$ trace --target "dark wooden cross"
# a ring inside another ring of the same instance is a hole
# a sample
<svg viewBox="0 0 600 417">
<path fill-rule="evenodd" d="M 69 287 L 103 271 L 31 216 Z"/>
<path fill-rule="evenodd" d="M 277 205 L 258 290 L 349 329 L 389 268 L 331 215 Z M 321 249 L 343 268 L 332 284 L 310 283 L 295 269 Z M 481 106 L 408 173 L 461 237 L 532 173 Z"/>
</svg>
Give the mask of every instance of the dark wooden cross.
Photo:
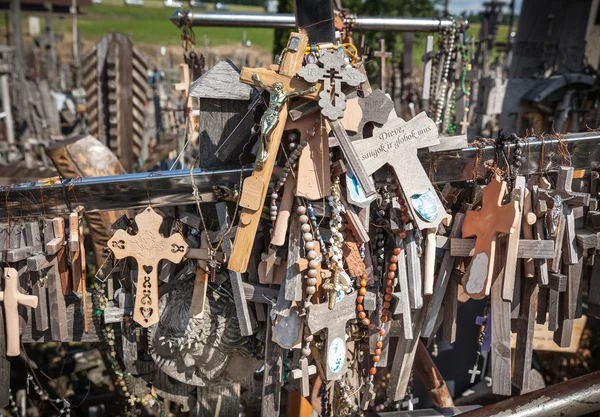
<svg viewBox="0 0 600 417">
<path fill-rule="evenodd" d="M 590 196 L 588 193 L 573 192 L 571 189 L 574 169 L 571 167 L 560 167 L 558 174 L 555 190 L 539 190 L 538 198 L 553 202 L 554 206 L 549 212 L 548 216 L 547 223 L 555 226 L 553 236 L 555 239 L 555 255 L 552 262 L 551 271 L 556 273 L 560 272 L 561 259 L 563 247 L 563 239 L 566 252 L 564 259 L 566 264 L 572 265 L 578 263 L 577 246 L 575 228 L 575 221 L 573 213 L 573 207 L 589 206 Z"/>
<path fill-rule="evenodd" d="M 160 235 L 159 229 L 164 219 L 149 206 L 136 216 L 135 220 L 138 227 L 138 233 L 132 236 L 124 230 L 117 230 L 113 236 L 108 242 L 108 246 L 112 251 L 117 259 L 132 257 L 136 259 L 138 267 L 138 274 L 136 298 L 133 319 L 143 327 L 148 327 L 159 322 L 159 307 L 158 276 L 157 271 L 159 262 L 164 258 L 174 263 L 180 263 L 189 248 L 182 235 L 178 233 L 166 238 Z"/>
<path fill-rule="evenodd" d="M 22 294 L 19 290 L 19 278 L 17 270 L 7 266 L 3 271 L 4 291 L 0 291 L 0 302 L 2 302 L 4 307 L 4 313 L 6 320 L 6 356 L 20 356 L 20 332 L 18 306 L 23 305 L 36 309 L 39 299 L 35 296 Z"/>
<path fill-rule="evenodd" d="M 518 226 L 518 203 L 514 201 L 502 207 L 502 201 L 506 192 L 506 184 L 496 175 L 485 188 L 483 192 L 481 211 L 468 210 L 462 228 L 463 237 L 476 236 L 475 249 L 472 261 L 466 271 L 462 281 L 466 292 L 471 298 L 480 299 L 489 294 L 494 266 L 496 240 L 498 233 L 514 233 Z"/>
<path fill-rule="evenodd" d="M 274 277 L 275 265 L 281 265 L 281 258 L 277 256 L 277 250 L 274 248 L 269 248 L 267 253 L 261 254 L 261 260 L 265 261 L 266 265 L 265 278 L 264 282 L 261 281 L 261 283 L 266 284 L 274 284 Z"/>
<path fill-rule="evenodd" d="M 385 39 L 379 39 L 380 46 L 380 50 L 374 52 L 374 56 L 380 58 L 380 87 L 381 91 L 385 93 L 386 89 L 385 90 L 387 80 L 386 77 L 386 58 L 390 58 L 394 55 L 390 52 L 385 50 Z"/>
<path fill-rule="evenodd" d="M 308 309 L 307 320 L 307 325 L 311 333 L 316 333 L 324 329 L 327 331 L 326 342 L 326 348 L 324 360 L 325 374 L 328 381 L 338 380 L 347 372 L 347 364 L 346 355 L 347 351 L 346 342 L 346 323 L 350 320 L 356 318 L 356 291 L 337 303 L 334 310 L 329 310 L 328 306 L 324 304 L 314 304 Z"/>
</svg>

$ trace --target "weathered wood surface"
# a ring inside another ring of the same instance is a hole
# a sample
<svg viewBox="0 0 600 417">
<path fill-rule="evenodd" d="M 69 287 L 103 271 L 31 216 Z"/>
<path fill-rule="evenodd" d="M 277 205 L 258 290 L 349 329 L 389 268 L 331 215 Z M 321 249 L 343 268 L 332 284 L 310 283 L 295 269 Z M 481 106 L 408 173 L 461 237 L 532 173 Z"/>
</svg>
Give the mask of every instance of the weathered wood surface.
<svg viewBox="0 0 600 417">
<path fill-rule="evenodd" d="M 46 148 L 46 152 L 62 177 L 70 178 L 118 175 L 126 172 L 123 167 L 111 151 L 93 136 L 88 135 L 58 142 Z M 86 213 L 85 218 L 90 230 L 93 239 L 96 258 L 96 265 L 101 265 L 105 257 L 103 250 L 110 236 L 110 228 L 123 214 L 132 215 L 128 210 Z M 76 190 L 74 196 L 67 196 L 76 200 Z M 51 200 L 45 203 L 51 205 Z"/>
</svg>

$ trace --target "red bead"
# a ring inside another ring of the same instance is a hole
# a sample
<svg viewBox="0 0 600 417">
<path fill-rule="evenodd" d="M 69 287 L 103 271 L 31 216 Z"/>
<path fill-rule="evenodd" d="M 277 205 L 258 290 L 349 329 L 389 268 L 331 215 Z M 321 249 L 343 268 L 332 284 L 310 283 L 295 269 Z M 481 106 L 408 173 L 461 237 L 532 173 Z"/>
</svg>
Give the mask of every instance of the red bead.
<svg viewBox="0 0 600 417">
<path fill-rule="evenodd" d="M 381 320 L 382 323 L 386 323 L 388 320 L 388 316 L 384 315 L 382 315 L 380 320 Z"/>
<path fill-rule="evenodd" d="M 378 363 L 380 359 L 380 356 L 376 355 L 374 355 L 372 359 L 374 363 Z"/>
<path fill-rule="evenodd" d="M 393 272 L 388 272 L 387 277 L 389 279 L 394 279 L 395 277 L 395 273 Z"/>
<path fill-rule="evenodd" d="M 409 219 L 408 215 L 404 214 L 401 217 L 401 221 L 404 223 L 408 223 Z"/>
<path fill-rule="evenodd" d="M 360 282 L 360 286 L 362 287 L 366 287 L 367 285 L 367 280 L 365 279 L 361 279 Z"/>
<path fill-rule="evenodd" d="M 388 286 L 389 287 L 386 287 L 385 291 L 387 294 L 391 294 L 393 292 L 393 288 L 392 288 Z"/>
<path fill-rule="evenodd" d="M 369 371 L 369 372 L 371 375 L 375 375 L 377 373 L 377 369 L 375 367 L 371 367 Z"/>
<path fill-rule="evenodd" d="M 366 318 L 366 313 L 363 311 L 361 311 L 358 315 L 358 316 L 361 320 L 365 318 Z"/>
<path fill-rule="evenodd" d="M 379 329 L 378 333 L 380 334 L 378 335 L 384 336 L 386 332 L 385 329 Z M 382 320 L 383 322 L 383 318 L 382 316 Z M 387 322 L 387 318 L 386 316 L 386 320 Z"/>
<path fill-rule="evenodd" d="M 385 294 L 384 296 L 384 300 L 387 301 L 391 301 L 392 299 L 392 295 L 390 294 Z"/>
<path fill-rule="evenodd" d="M 383 308 L 389 309 L 389 308 L 391 305 L 391 303 L 386 301 L 384 301 L 383 304 Z"/>
<path fill-rule="evenodd" d="M 389 309 L 385 309 L 386 308 L 382 309 L 382 310 L 381 314 L 387 316 L 389 315 Z"/>
<path fill-rule="evenodd" d="M 401 251 L 401 249 L 399 248 L 395 248 L 393 252 L 396 256 L 400 255 Z"/>
<path fill-rule="evenodd" d="M 402 213 L 406 213 L 408 210 L 406 206 L 402 206 L 400 209 L 400 210 Z"/>
<path fill-rule="evenodd" d="M 359 290 L 359 294 L 362 296 L 366 295 L 367 290 L 366 289 L 365 287 L 361 287 Z"/>
<path fill-rule="evenodd" d="M 406 231 L 401 231 L 399 232 L 399 236 L 401 239 L 405 239 L 407 236 L 407 235 Z"/>
<path fill-rule="evenodd" d="M 360 295 L 358 296 L 357 297 L 357 303 L 362 304 L 364 300 L 364 296 Z"/>
<path fill-rule="evenodd" d="M 383 347 L 383 343 L 381 341 L 377 341 L 379 342 L 376 342 L 376 348 L 381 349 Z"/>
<path fill-rule="evenodd" d="M 396 271 L 397 269 L 397 265 L 395 264 L 390 264 L 389 267 L 389 271 Z"/>
<path fill-rule="evenodd" d="M 371 324 L 369 319 L 367 318 L 363 319 L 362 320 L 362 324 L 366 326 L 370 326 L 370 324 Z"/>
<path fill-rule="evenodd" d="M 357 306 L 356 307 L 359 312 L 365 311 L 364 310 L 364 306 L 361 304 L 357 304 Z"/>
<path fill-rule="evenodd" d="M 380 355 L 382 351 L 381 349 L 377 348 L 376 350 L 375 348 L 374 354 L 376 355 Z"/>
<path fill-rule="evenodd" d="M 388 279 L 386 283 L 388 285 L 386 286 L 393 287 L 393 281 L 394 283 L 393 279 Z"/>
<path fill-rule="evenodd" d="M 394 255 L 392 255 L 390 259 L 390 262 L 393 263 L 397 263 L 398 261 L 398 256 Z"/>
<path fill-rule="evenodd" d="M 399 198 L 398 199 L 398 203 L 401 205 L 405 205 L 405 201 L 403 199 Z"/>
</svg>

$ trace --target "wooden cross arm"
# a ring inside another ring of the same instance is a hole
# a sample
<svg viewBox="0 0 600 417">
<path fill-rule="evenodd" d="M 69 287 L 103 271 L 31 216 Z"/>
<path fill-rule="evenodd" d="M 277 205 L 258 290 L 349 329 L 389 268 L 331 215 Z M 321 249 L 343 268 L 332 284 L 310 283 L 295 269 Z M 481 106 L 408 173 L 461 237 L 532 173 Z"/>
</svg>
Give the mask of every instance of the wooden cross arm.
<svg viewBox="0 0 600 417">
<path fill-rule="evenodd" d="M 34 271 L 38 272 L 44 269 L 51 267 L 55 264 L 54 261 L 55 258 L 51 256 L 47 256 L 42 254 L 34 256 L 27 259 L 27 271 Z"/>
<path fill-rule="evenodd" d="M 189 259 L 200 260 L 204 260 L 204 261 L 208 260 L 209 254 L 209 249 L 205 248 L 190 248 L 185 256 L 185 257 Z M 224 253 L 219 251 L 214 254 L 217 262 L 222 263 L 226 261 L 226 257 Z"/>
<path fill-rule="evenodd" d="M 38 297 L 33 295 L 30 295 L 19 293 L 17 297 L 18 303 L 18 304 L 27 306 L 35 309 L 38 305 Z"/>
<path fill-rule="evenodd" d="M 313 86 L 316 87 L 314 91 L 302 95 L 302 97 L 315 101 L 319 100 L 319 94 L 323 89 L 322 83 L 311 84 L 296 77 L 290 77 L 279 74 L 269 69 L 263 68 L 251 68 L 243 67 L 240 74 L 240 81 L 248 85 L 256 86 L 256 82 L 252 78 L 253 74 L 258 74 L 262 83 L 271 88 L 275 82 L 280 82 L 283 84 L 285 93 L 296 91 L 306 90 Z"/>
<path fill-rule="evenodd" d="M 56 237 L 46 244 L 46 252 L 50 255 L 54 255 L 63 247 L 64 241 L 64 236 L 59 236 L 61 237 Z"/>
<path fill-rule="evenodd" d="M 589 206 L 590 198 L 590 193 L 573 192 L 569 194 L 571 194 L 572 198 L 565 199 L 564 202 L 567 205 L 574 207 Z M 551 194 L 553 194 L 555 190 L 539 190 L 538 197 L 541 200 L 548 201 L 552 200 Z"/>
<path fill-rule="evenodd" d="M 552 259 L 554 254 L 554 241 L 550 240 L 536 240 L 520 239 L 517 255 L 518 258 L 547 259 Z M 474 256 L 474 251 L 476 239 L 472 239 L 450 238 L 450 252 L 452 257 L 470 257 Z"/>
</svg>

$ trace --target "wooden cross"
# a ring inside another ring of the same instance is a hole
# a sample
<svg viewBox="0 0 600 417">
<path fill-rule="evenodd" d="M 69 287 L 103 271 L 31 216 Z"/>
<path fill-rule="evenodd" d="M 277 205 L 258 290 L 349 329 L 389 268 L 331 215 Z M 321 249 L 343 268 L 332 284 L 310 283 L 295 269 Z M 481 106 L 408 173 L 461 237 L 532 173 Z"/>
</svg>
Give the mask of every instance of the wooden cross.
<svg viewBox="0 0 600 417">
<path fill-rule="evenodd" d="M 371 401 L 375 399 L 376 396 L 372 382 L 365 382 L 360 390 L 360 394 L 361 410 L 367 410 L 369 406 Z"/>
<path fill-rule="evenodd" d="M 386 58 L 390 58 L 394 55 L 390 52 L 385 50 L 385 39 L 379 39 L 380 46 L 380 50 L 374 52 L 374 56 L 380 58 L 380 87 L 381 91 L 385 93 L 386 89 L 385 90 L 386 84 Z"/>
<path fill-rule="evenodd" d="M 339 277 L 339 272 L 334 272 L 331 281 L 321 285 L 321 288 L 328 292 L 328 307 L 331 311 L 334 309 L 336 304 L 337 298 L 339 291 L 348 291 L 351 287 L 340 282 Z"/>
<path fill-rule="evenodd" d="M 506 192 L 506 185 L 497 175 L 490 182 L 483 191 L 482 204 L 481 210 L 477 211 L 471 210 L 467 212 L 462 228 L 463 237 L 477 236 L 473 259 L 466 271 L 462 281 L 466 292 L 471 298 L 480 299 L 488 295 L 491 287 L 491 279 L 494 267 L 496 239 L 498 233 L 512 233 L 518 228 L 518 203 L 514 201 L 502 207 L 502 201 Z"/>
<path fill-rule="evenodd" d="M 71 261 L 72 279 L 74 291 L 81 292 L 82 297 L 84 320 L 84 333 L 88 332 L 87 294 L 86 271 L 86 265 L 83 226 L 83 218 L 84 208 L 79 205 L 74 212 L 70 213 L 69 218 L 69 249 L 71 253 Z"/>
<path fill-rule="evenodd" d="M 4 313 L 6 320 L 6 356 L 20 356 L 20 336 L 18 306 L 25 305 L 35 309 L 38 304 L 38 298 L 35 296 L 22 294 L 19 290 L 19 278 L 17 270 L 13 268 L 7 267 L 3 269 L 4 287 L 4 291 L 0 291 L 0 302 L 3 302 L 4 308 Z"/>
<path fill-rule="evenodd" d="M 202 231 L 200 236 L 201 244 L 201 248 L 206 250 L 206 256 L 202 257 L 198 257 L 196 269 L 196 274 L 192 298 L 188 317 L 198 319 L 202 317 L 205 309 L 208 280 L 207 274 L 209 267 L 208 263 L 211 256 L 214 258 L 209 249 L 208 241 L 208 237 L 205 231 Z M 211 267 L 211 283 L 212 281 L 212 274 L 215 269 Z M 192 259 L 188 253 L 188 258 Z"/>
<path fill-rule="evenodd" d="M 291 371 L 293 380 L 300 380 L 300 392 L 303 397 L 307 397 L 310 395 L 309 376 L 316 373 L 316 365 L 308 365 L 308 358 L 301 358 L 299 362 L 299 369 L 294 369 Z"/>
<path fill-rule="evenodd" d="M 287 232 L 289 227 L 289 220 L 292 210 L 294 199 L 294 195 L 296 187 L 296 180 L 293 175 L 289 175 L 284 184 L 284 188 L 280 206 L 278 211 L 276 220 L 273 226 L 271 237 L 271 245 L 276 246 L 283 246 L 286 241 Z"/>
<path fill-rule="evenodd" d="M 157 271 L 159 262 L 164 258 L 174 263 L 180 263 L 188 249 L 188 245 L 181 234 L 176 234 L 166 238 L 162 237 L 158 231 L 164 219 L 149 206 L 134 218 L 139 232 L 133 236 L 129 234 L 124 230 L 117 230 L 113 236 L 108 242 L 108 246 L 113 252 L 117 260 L 129 257 L 135 258 L 138 266 L 138 274 L 136 298 L 133 319 L 143 327 L 149 327 L 159 321 L 159 309 L 158 276 Z"/>
<path fill-rule="evenodd" d="M 509 235 L 508 239 L 507 256 L 505 261 L 504 280 L 502 292 L 503 299 L 507 301 L 512 301 L 515 290 L 515 283 L 517 271 L 517 255 L 519 244 L 523 209 L 523 205 L 525 198 L 525 192 L 526 186 L 525 181 L 525 177 L 521 176 L 517 176 L 514 182 L 514 186 L 511 195 L 511 203 L 517 203 L 516 229 Z"/>
<path fill-rule="evenodd" d="M 467 128 L 470 124 L 467 119 L 467 113 L 465 112 L 463 119 L 460 123 L 461 127 L 461 134 L 466 134 L 467 130 Z"/>
<path fill-rule="evenodd" d="M 553 259 L 551 268 L 552 272 L 560 272 L 560 267 L 563 243 L 564 238 L 566 252 L 565 263 L 570 265 L 578 263 L 576 236 L 575 229 L 575 221 L 573 213 L 573 207 L 589 206 L 590 196 L 588 193 L 578 193 L 571 190 L 574 169 L 571 167 L 560 167 L 558 174 L 555 190 L 550 191 L 544 190 L 540 190 L 538 197 L 545 200 L 553 200 L 554 206 L 549 214 L 548 224 L 557 226 L 555 236 L 555 255 Z"/>
<path fill-rule="evenodd" d="M 265 262 L 266 266 L 265 275 L 265 281 L 259 281 L 263 284 L 274 284 L 274 275 L 275 265 L 280 265 L 282 257 L 277 257 L 277 250 L 274 248 L 269 248 L 267 253 L 261 254 L 261 260 Z"/>
<path fill-rule="evenodd" d="M 398 119 L 384 125 L 381 129 L 377 129 L 372 138 L 351 142 L 369 176 L 386 164 L 389 164 L 394 170 L 406 200 L 406 205 L 413 215 L 412 217 L 420 229 L 436 228 L 446 216 L 445 209 L 418 158 L 417 153 L 418 149 L 435 145 L 439 143 L 438 131 L 434 123 L 424 112 L 407 122 Z"/>
<path fill-rule="evenodd" d="M 288 116 L 288 104 L 286 100 L 278 117 L 278 121 L 271 134 L 266 151 L 268 155 L 260 170 L 255 169 L 250 177 L 244 180 L 242 195 L 240 197 L 239 204 L 242 208 L 239 218 L 239 223 L 231 255 L 228 264 L 230 270 L 242 273 L 246 272 L 259 223 L 262 215 L 262 210 L 282 136 Z M 278 72 L 268 69 L 255 69 L 243 68 L 240 75 L 240 80 L 245 83 L 254 85 L 253 74 L 259 74 L 262 83 L 270 87 L 277 82 L 282 83 L 285 92 L 299 91 L 309 88 L 309 84 L 297 78 L 293 78 L 302 65 L 304 57 L 304 52 L 308 43 L 307 35 L 292 32 Z M 303 97 L 309 97 L 312 93 L 316 99 L 318 90 Z"/>
<path fill-rule="evenodd" d="M 307 325 L 311 333 L 315 333 L 325 329 L 327 330 L 325 360 L 325 374 L 328 381 L 338 380 L 346 373 L 347 369 L 346 352 L 347 352 L 346 341 L 346 322 L 356 318 L 356 291 L 336 304 L 336 308 L 332 311 L 324 304 L 314 304 L 308 309 L 307 320 Z"/>
</svg>

